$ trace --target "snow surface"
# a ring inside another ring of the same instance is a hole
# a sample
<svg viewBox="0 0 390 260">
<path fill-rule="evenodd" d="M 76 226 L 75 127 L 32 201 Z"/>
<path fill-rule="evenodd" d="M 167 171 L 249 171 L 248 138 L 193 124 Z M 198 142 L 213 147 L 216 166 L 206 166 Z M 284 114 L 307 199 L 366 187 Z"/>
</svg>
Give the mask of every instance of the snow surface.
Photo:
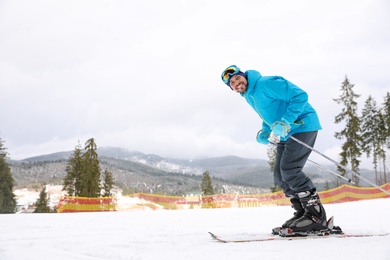
<svg viewBox="0 0 390 260">
<path fill-rule="evenodd" d="M 288 260 L 301 259 L 344 259 L 390 259 L 390 236 L 357 238 L 334 238 L 287 241 L 274 241 L 247 243 L 225 244 L 213 241 L 208 232 L 229 236 L 253 236 L 269 233 L 272 227 L 279 225 L 292 215 L 292 209 L 287 206 L 266 206 L 256 208 L 166 210 L 131 211 L 98 213 L 29 214 L 20 214 L 0 215 L 0 260 L 31 259 L 87 259 L 176 259 L 221 259 L 225 260 L 236 259 L 284 259 Z M 377 199 L 341 204 L 325 204 L 328 216 L 335 215 L 335 225 L 340 225 L 346 233 L 366 233 L 373 234 L 390 232 L 389 214 L 390 210 L 390 199 Z"/>
</svg>

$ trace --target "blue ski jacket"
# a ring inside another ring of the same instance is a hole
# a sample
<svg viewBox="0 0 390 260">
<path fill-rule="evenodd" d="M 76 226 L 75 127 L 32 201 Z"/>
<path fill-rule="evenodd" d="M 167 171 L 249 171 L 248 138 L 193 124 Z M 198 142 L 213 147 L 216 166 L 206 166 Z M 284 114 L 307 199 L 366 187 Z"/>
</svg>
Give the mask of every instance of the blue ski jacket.
<svg viewBox="0 0 390 260">
<path fill-rule="evenodd" d="M 313 107 L 308 102 L 308 97 L 307 93 L 294 84 L 279 76 L 262 76 L 258 71 L 252 70 L 245 71 L 247 78 L 248 84 L 246 92 L 241 94 L 262 119 L 262 130 L 271 133 L 271 128 L 274 123 L 281 120 L 283 118 L 291 124 L 290 135 L 301 132 L 307 132 L 321 130 L 321 125 L 317 114 Z M 285 141 L 289 137 L 286 137 L 280 141 Z"/>
</svg>

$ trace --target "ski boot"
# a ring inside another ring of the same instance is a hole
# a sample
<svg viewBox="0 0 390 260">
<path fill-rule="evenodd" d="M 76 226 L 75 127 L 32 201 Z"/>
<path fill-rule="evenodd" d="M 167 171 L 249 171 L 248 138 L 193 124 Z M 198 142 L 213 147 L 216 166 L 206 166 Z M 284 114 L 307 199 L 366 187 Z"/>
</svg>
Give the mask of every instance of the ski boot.
<svg viewBox="0 0 390 260">
<path fill-rule="evenodd" d="M 322 205 L 319 197 L 316 192 L 307 191 L 303 192 L 297 194 L 304 210 L 303 216 L 294 221 L 289 227 L 293 233 L 304 233 L 321 231 L 328 230 L 328 226 L 325 209 Z"/>
<path fill-rule="evenodd" d="M 272 234 L 275 235 L 279 235 L 280 230 L 284 228 L 288 228 L 293 222 L 303 216 L 305 211 L 303 208 L 301 203 L 299 199 L 295 198 L 291 198 L 290 200 L 292 208 L 295 210 L 294 215 L 294 216 L 287 220 L 281 227 L 277 227 L 272 229 Z"/>
<path fill-rule="evenodd" d="M 280 229 L 279 234 L 279 236 L 284 237 L 298 237 L 319 236 L 327 236 L 338 235 L 342 235 L 344 234 L 342 230 L 339 226 L 335 226 L 334 223 L 334 217 L 332 216 L 327 222 L 327 228 L 317 231 L 313 230 L 309 231 L 302 231 L 294 232 L 293 229 L 289 228 L 284 228 Z"/>
</svg>

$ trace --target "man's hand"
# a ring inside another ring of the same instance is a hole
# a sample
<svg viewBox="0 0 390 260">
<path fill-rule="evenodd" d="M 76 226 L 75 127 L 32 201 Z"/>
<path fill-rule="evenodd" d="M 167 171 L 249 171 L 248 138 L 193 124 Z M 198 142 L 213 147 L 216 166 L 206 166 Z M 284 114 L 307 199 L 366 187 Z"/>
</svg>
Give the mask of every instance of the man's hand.
<svg viewBox="0 0 390 260">
<path fill-rule="evenodd" d="M 257 135 L 256 139 L 258 143 L 264 144 L 268 144 L 269 142 L 268 138 L 269 138 L 270 133 L 266 132 L 267 131 L 260 130 L 257 134 Z"/>
<path fill-rule="evenodd" d="M 276 121 L 272 126 L 271 128 L 274 134 L 279 136 L 283 138 L 287 136 L 291 128 L 291 124 L 283 118 L 279 121 Z"/>
</svg>

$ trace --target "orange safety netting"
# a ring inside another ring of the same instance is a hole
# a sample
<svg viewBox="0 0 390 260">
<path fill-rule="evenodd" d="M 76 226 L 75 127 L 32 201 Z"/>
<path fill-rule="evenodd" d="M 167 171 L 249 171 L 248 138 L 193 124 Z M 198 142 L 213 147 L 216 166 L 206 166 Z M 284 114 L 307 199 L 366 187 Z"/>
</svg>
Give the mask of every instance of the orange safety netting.
<svg viewBox="0 0 390 260">
<path fill-rule="evenodd" d="M 111 211 L 115 211 L 116 203 L 116 198 L 114 197 L 91 198 L 85 197 L 75 197 L 67 196 L 61 198 L 57 206 L 57 213 L 76 212 L 92 212 Z"/>
<path fill-rule="evenodd" d="M 380 198 L 390 198 L 390 196 L 379 189 L 374 187 L 359 187 L 347 185 L 342 185 L 342 186 L 329 190 L 321 192 L 319 194 L 323 203 L 337 203 L 354 201 L 371 199 Z M 390 191 L 390 183 L 387 183 L 379 187 L 387 191 Z"/>
<path fill-rule="evenodd" d="M 289 199 L 285 197 L 281 191 L 276 193 L 256 194 L 247 195 L 237 194 L 219 194 L 208 196 L 195 195 L 183 196 L 169 196 L 163 195 L 138 193 L 127 196 L 124 198 L 135 198 L 142 202 L 142 206 L 154 209 L 160 208 L 169 209 L 196 208 L 194 207 L 205 208 L 219 208 L 242 207 L 257 207 L 265 205 L 290 205 Z M 361 200 L 381 198 L 390 198 L 390 196 L 377 188 L 373 187 L 358 187 L 347 185 L 344 185 L 330 190 L 319 192 L 319 194 L 323 203 L 337 203 Z M 85 212 L 110 211 L 123 210 L 117 205 L 117 201 L 116 197 L 102 198 L 63 197 L 58 204 L 57 210 L 59 213 L 66 212 Z M 381 186 L 383 190 L 390 191 L 390 182 Z"/>
</svg>

